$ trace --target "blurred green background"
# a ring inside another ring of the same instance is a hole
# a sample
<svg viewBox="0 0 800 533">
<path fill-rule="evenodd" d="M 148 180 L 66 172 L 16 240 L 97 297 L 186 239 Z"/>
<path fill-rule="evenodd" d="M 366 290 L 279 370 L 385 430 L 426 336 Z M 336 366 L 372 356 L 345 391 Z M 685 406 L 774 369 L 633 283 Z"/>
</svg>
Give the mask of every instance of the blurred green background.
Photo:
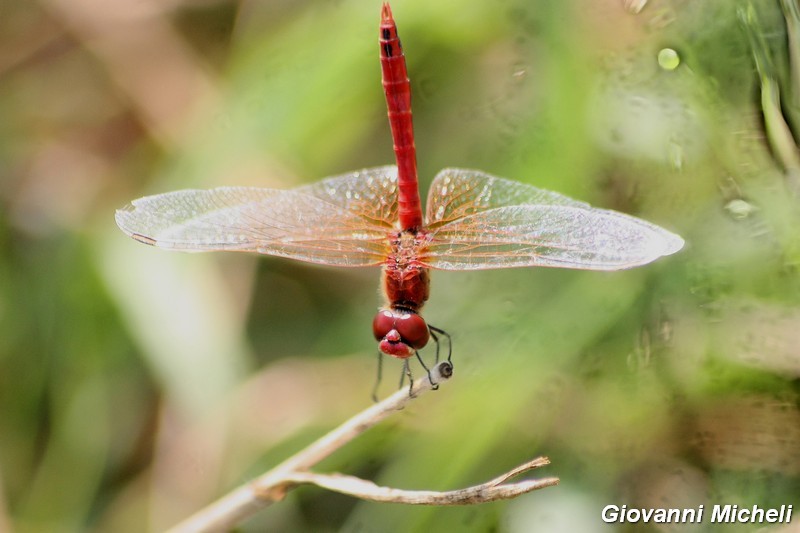
<svg viewBox="0 0 800 533">
<path fill-rule="evenodd" d="M 409 64 L 423 192 L 438 169 L 453 166 L 481 169 L 645 218 L 681 234 L 688 243 L 682 252 L 637 270 L 609 273 L 532 269 L 434 274 L 426 319 L 453 334 L 456 377 L 318 466 L 401 488 L 447 490 L 482 482 L 538 455 L 548 455 L 554 464 L 535 475 L 560 476 L 562 485 L 506 502 L 457 509 L 363 503 L 315 488 L 302 488 L 241 526 L 243 531 L 673 531 L 681 528 L 602 524 L 602 506 L 681 507 L 722 504 L 800 507 L 800 300 L 797 135 L 800 97 L 796 19 L 776 1 L 455 1 L 396 0 L 392 5 Z M 160 531 L 289 455 L 369 404 L 377 355 L 369 324 L 378 305 L 378 269 L 329 269 L 273 258 L 226 254 L 172 254 L 133 242 L 114 227 L 113 211 L 136 197 L 175 189 L 239 184 L 286 188 L 393 160 L 378 61 L 379 1 L 237 1 L 42 0 L 0 3 L 0 531 Z M 382 396 L 393 391 L 401 365 L 386 360 Z M 750 532 L 753 524 L 715 529 Z"/>
</svg>

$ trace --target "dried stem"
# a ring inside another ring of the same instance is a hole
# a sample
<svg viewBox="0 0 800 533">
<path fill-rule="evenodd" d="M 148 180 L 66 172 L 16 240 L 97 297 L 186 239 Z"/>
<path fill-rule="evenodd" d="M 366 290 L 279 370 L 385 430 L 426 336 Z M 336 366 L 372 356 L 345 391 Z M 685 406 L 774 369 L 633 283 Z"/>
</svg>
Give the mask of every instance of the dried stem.
<svg viewBox="0 0 800 533">
<path fill-rule="evenodd" d="M 458 490 L 445 492 L 427 491 L 412 491 L 378 486 L 371 482 L 354 477 L 338 474 L 297 473 L 291 476 L 291 482 L 313 484 L 334 491 L 367 500 L 390 503 L 401 503 L 415 505 L 437 505 L 442 506 L 475 504 L 511 498 L 539 489 L 558 484 L 559 479 L 554 477 L 532 480 L 526 480 L 514 483 L 503 483 L 509 478 L 551 463 L 548 458 L 540 457 L 515 468 L 511 471 L 486 483 Z"/>
<path fill-rule="evenodd" d="M 510 498 L 559 483 L 556 477 L 505 484 L 509 478 L 550 463 L 546 458 L 539 458 L 524 464 L 497 478 L 481 485 L 451 492 L 408 491 L 378 486 L 371 482 L 349 476 L 316 474 L 307 470 L 385 418 L 403 408 L 412 399 L 433 388 L 428 376 L 415 382 L 411 396 L 406 388 L 363 411 L 268 472 L 231 492 L 171 529 L 171 533 L 206 532 L 226 531 L 264 507 L 283 499 L 289 490 L 300 484 L 313 484 L 334 491 L 373 501 L 436 505 L 464 505 Z M 434 383 L 442 383 L 452 376 L 452 366 L 444 361 L 430 371 Z"/>
</svg>

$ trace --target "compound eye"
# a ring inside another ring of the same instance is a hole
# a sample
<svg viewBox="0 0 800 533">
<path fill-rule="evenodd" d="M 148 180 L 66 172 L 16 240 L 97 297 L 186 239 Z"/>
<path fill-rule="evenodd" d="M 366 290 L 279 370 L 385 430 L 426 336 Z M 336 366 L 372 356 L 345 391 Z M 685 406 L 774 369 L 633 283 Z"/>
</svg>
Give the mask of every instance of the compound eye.
<svg viewBox="0 0 800 533">
<path fill-rule="evenodd" d="M 426 323 L 422 317 L 415 313 L 396 316 L 394 321 L 394 325 L 404 342 L 415 349 L 420 349 L 426 345 L 430 337 L 429 329 Z"/>
<path fill-rule="evenodd" d="M 376 315 L 373 321 L 373 332 L 375 339 L 379 341 L 383 340 L 390 331 L 395 328 L 395 317 L 391 311 L 387 310 L 381 310 Z"/>
</svg>

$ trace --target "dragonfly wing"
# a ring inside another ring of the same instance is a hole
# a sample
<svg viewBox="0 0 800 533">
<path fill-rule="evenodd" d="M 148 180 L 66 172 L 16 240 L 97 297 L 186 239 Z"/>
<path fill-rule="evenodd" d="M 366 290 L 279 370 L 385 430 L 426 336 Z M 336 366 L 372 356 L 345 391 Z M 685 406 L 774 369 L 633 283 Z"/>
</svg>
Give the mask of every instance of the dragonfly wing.
<svg viewBox="0 0 800 533">
<path fill-rule="evenodd" d="M 428 266 L 441 269 L 464 270 L 532 266 L 542 266 L 597 270 L 619 270 L 644 264 L 679 250 L 685 244 L 679 236 L 646 221 L 614 211 L 598 209 L 559 194 L 477 172 L 460 170 L 445 170 L 435 178 L 428 206 L 430 225 L 429 243 L 419 259 Z"/>
<path fill-rule="evenodd" d="M 388 257 L 387 235 L 391 228 L 397 211 L 396 172 L 395 167 L 382 167 L 325 179 L 319 183 L 288 191 L 247 187 L 224 187 L 208 190 L 185 190 L 141 198 L 116 213 L 117 224 L 128 235 L 139 241 L 167 249 L 189 251 L 207 251 L 220 250 L 251 251 L 323 264 L 342 266 L 368 266 L 382 263 Z"/>
<path fill-rule="evenodd" d="M 396 224 L 398 215 L 397 174 L 397 166 L 383 166 L 327 178 L 295 190 L 315 197 L 338 206 L 388 230 L 392 229 Z"/>
<path fill-rule="evenodd" d="M 589 204 L 570 198 L 561 194 L 518 182 L 493 176 L 480 171 L 452 168 L 441 170 L 434 179 L 430 188 L 426 212 L 427 227 L 436 228 L 449 222 L 483 211 L 494 208 L 518 205 L 559 205 L 589 208 Z"/>
</svg>

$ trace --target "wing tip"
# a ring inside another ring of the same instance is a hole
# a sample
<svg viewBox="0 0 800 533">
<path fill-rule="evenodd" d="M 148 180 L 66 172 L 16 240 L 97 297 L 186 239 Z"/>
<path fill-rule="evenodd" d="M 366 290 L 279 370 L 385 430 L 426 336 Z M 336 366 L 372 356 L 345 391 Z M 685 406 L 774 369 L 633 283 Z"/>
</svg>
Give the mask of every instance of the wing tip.
<svg viewBox="0 0 800 533">
<path fill-rule="evenodd" d="M 115 222 L 121 231 L 122 231 L 128 235 L 132 234 L 127 227 L 127 222 L 135 208 L 132 204 L 129 204 L 124 207 L 116 210 L 114 216 Z"/>
<path fill-rule="evenodd" d="M 132 221 L 132 217 L 136 211 L 136 206 L 132 203 L 116 210 L 115 215 L 115 221 L 120 230 L 127 235 L 138 242 L 152 246 L 159 246 L 159 242 L 155 239 L 151 237 L 136 231 L 135 230 L 130 223 Z"/>
<path fill-rule="evenodd" d="M 676 234 L 662 228 L 662 233 L 663 241 L 659 257 L 672 255 L 683 249 L 685 242 L 683 238 Z"/>
</svg>

